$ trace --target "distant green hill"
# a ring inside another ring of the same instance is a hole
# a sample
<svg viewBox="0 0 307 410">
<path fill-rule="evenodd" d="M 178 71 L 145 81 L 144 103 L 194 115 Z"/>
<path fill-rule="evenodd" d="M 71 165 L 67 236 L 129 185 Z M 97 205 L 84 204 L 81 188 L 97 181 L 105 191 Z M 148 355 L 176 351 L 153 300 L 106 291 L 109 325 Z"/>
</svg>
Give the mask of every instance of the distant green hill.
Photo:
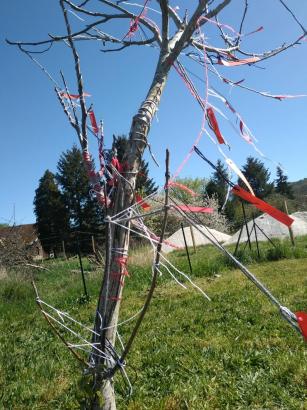
<svg viewBox="0 0 307 410">
<path fill-rule="evenodd" d="M 293 194 L 294 194 L 296 200 L 302 205 L 307 205 L 307 178 L 304 178 L 304 179 L 294 182 L 292 182 L 290 183 L 293 190 Z"/>
<path fill-rule="evenodd" d="M 297 196 L 307 195 L 307 178 L 304 178 L 304 179 L 294 182 L 292 182 L 290 183 L 292 187 L 293 191 L 296 197 Z"/>
</svg>

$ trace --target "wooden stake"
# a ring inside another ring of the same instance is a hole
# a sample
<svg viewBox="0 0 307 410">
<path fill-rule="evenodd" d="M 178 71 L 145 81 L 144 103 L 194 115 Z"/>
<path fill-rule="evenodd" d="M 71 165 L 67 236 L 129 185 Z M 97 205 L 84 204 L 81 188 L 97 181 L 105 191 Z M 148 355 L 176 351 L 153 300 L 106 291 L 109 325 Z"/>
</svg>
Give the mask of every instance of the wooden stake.
<svg viewBox="0 0 307 410">
<path fill-rule="evenodd" d="M 191 275 L 192 273 L 193 275 L 192 268 L 189 252 L 188 248 L 185 234 L 184 230 L 183 223 L 181 223 L 181 227 L 184 240 L 186 252 L 188 260 L 190 271 Z"/>
<path fill-rule="evenodd" d="M 67 259 L 66 254 L 65 247 L 65 243 L 66 242 L 62 241 L 62 250 L 64 259 Z"/>
<path fill-rule="evenodd" d="M 96 255 L 95 240 L 93 235 L 91 236 L 92 246 L 93 254 Z"/>
<path fill-rule="evenodd" d="M 137 333 L 146 313 L 151 302 L 156 285 L 158 276 L 160 259 L 160 254 L 162 247 L 164 237 L 167 223 L 168 212 L 169 208 L 169 190 L 168 185 L 170 176 L 169 167 L 169 151 L 167 148 L 166 153 L 166 161 L 165 184 L 165 191 L 164 214 L 159 241 L 157 247 L 155 260 L 152 279 L 151 285 L 141 312 L 138 318 L 119 361 L 112 370 L 113 375 L 118 368 L 120 363 L 124 363 L 124 360 L 130 350 Z"/>
<path fill-rule="evenodd" d="M 196 244 L 194 234 L 192 225 L 190 225 L 190 229 L 192 241 L 194 250 L 194 253 L 196 253 Z"/>
<path fill-rule="evenodd" d="M 89 298 L 86 285 L 84 272 L 83 267 L 81 255 L 80 248 L 79 239 L 77 239 L 77 243 L 78 255 L 79 260 L 80 268 L 82 279 L 84 290 L 84 294 L 86 298 L 87 301 Z"/>
<path fill-rule="evenodd" d="M 247 234 L 248 238 L 249 249 L 251 250 L 252 249 L 251 244 L 250 235 L 248 227 L 247 219 L 246 217 L 245 208 L 243 203 L 241 200 L 241 202 L 243 213 L 244 220 Z"/>
<path fill-rule="evenodd" d="M 288 227 L 290 239 L 293 246 L 295 246 L 294 236 L 293 231 L 291 226 Z M 285 212 L 286 210 L 287 215 L 289 215 L 287 204 L 286 200 L 284 200 Z"/>
</svg>

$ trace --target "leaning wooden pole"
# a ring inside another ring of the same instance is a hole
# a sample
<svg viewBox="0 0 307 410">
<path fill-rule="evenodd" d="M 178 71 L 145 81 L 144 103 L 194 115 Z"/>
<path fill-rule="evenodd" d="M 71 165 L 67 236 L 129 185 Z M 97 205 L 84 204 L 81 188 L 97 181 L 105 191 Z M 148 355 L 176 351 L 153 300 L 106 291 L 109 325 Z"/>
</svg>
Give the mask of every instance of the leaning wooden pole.
<svg viewBox="0 0 307 410">
<path fill-rule="evenodd" d="M 152 300 L 153 294 L 156 287 L 159 270 L 160 256 L 166 228 L 169 206 L 169 189 L 168 185 L 170 176 L 169 167 L 169 151 L 167 148 L 166 153 L 166 161 L 165 184 L 165 193 L 164 214 L 159 241 L 156 250 L 154 265 L 152 280 L 150 288 L 145 302 L 142 310 L 133 329 L 128 341 L 123 352 L 121 356 L 120 362 L 123 363 L 126 357 L 131 349 L 133 342 L 138 332 L 140 326 Z"/>
<path fill-rule="evenodd" d="M 291 226 L 288 227 L 289 232 L 289 236 L 293 247 L 294 245 L 295 247 L 295 243 L 293 230 Z M 286 200 L 284 200 L 284 204 L 285 210 L 287 214 L 288 216 L 289 214 L 288 208 Z"/>
<path fill-rule="evenodd" d="M 119 178 L 114 204 L 112 211 L 112 216 L 126 209 L 129 209 L 134 200 L 134 189 L 137 175 L 139 171 L 140 164 L 143 153 L 147 145 L 147 138 L 150 128 L 151 122 L 159 105 L 161 97 L 171 65 L 164 64 L 166 56 L 161 56 L 157 68 L 153 82 L 145 100 L 142 104 L 137 114 L 133 119 L 129 136 L 129 145 L 128 150 L 124 157 L 123 161 L 126 165 L 126 169 L 122 174 L 122 178 Z M 109 272 L 116 272 L 122 275 L 122 279 L 121 283 L 114 277 L 110 276 L 107 282 L 108 273 L 105 269 L 101 292 L 100 293 L 101 297 L 98 302 L 95 324 L 95 331 L 99 326 L 99 317 L 103 316 L 104 330 L 101 336 L 101 345 L 104 346 L 109 342 L 114 346 L 115 342 L 118 319 L 123 287 L 121 284 L 124 282 L 126 268 L 126 264 L 122 258 L 120 264 L 117 252 L 121 252 L 123 258 L 127 258 L 129 246 L 129 232 L 130 222 L 128 221 L 122 226 L 111 224 L 110 229 L 110 236 L 111 240 L 110 249 L 114 251 L 110 254 Z M 101 390 L 104 399 L 104 403 L 101 407 L 95 399 L 92 409 L 116 410 L 114 387 L 112 378 L 104 379 L 102 374 L 95 374 L 95 391 Z M 100 359 L 98 357 L 95 367 L 101 369 Z M 103 363 L 109 368 L 111 363 Z M 104 303 L 106 299 L 106 308 Z"/>
</svg>

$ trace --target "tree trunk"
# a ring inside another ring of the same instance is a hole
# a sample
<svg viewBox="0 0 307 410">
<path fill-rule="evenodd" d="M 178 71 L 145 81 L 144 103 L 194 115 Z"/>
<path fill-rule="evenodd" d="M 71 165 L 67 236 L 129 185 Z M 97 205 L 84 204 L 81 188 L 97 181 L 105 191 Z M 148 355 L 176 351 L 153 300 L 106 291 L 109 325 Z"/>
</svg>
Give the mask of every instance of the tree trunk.
<svg viewBox="0 0 307 410">
<path fill-rule="evenodd" d="M 171 64 L 167 59 L 168 55 L 164 54 L 164 56 L 160 56 L 153 82 L 145 100 L 142 104 L 138 112 L 133 118 L 129 136 L 129 147 L 123 161 L 127 170 L 123 172 L 125 180 L 121 178 L 118 183 L 112 214 L 114 215 L 131 206 L 134 201 L 134 191 L 136 179 L 139 169 L 141 159 L 144 151 L 147 145 L 147 138 L 150 128 L 151 122 L 158 108 L 167 77 Z M 95 324 L 95 330 L 99 332 L 100 318 L 103 317 L 103 328 L 109 327 L 101 334 L 101 347 L 104 352 L 107 341 L 111 342 L 113 347 L 115 343 L 118 318 L 123 287 L 118 279 L 118 276 L 110 275 L 111 272 L 118 272 L 123 274 L 125 270 L 125 264 L 118 262 L 119 256 L 128 255 L 129 243 L 129 231 L 126 229 L 117 225 L 111 224 L 108 228 L 107 254 L 103 282 L 98 303 L 96 319 Z M 98 375 L 96 375 L 95 385 L 95 391 L 100 390 L 104 400 L 103 406 L 96 403 L 92 407 L 93 409 L 116 410 L 115 393 L 112 378 L 104 380 Z M 101 359 L 94 358 L 96 367 L 101 363 Z M 114 365 L 105 361 L 104 364 L 113 368 Z M 128 221 L 125 228 L 129 228 L 130 225 Z"/>
</svg>

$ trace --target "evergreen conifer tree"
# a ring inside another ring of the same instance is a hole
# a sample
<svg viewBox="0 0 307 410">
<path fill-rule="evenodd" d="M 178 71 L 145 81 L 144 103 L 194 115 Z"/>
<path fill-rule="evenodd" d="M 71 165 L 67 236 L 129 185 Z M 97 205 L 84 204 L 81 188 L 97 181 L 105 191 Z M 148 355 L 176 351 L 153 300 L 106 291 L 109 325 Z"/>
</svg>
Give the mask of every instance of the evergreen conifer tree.
<svg viewBox="0 0 307 410">
<path fill-rule="evenodd" d="M 91 232 L 95 233 L 99 231 L 103 220 L 103 214 L 95 199 L 91 197 L 88 179 L 83 162 L 81 151 L 74 145 L 71 150 L 68 150 L 62 154 L 58 162 L 57 167 L 58 173 L 56 174 L 56 178 L 61 188 L 65 204 L 69 214 L 69 220 L 72 231 L 87 232 Z"/>
<path fill-rule="evenodd" d="M 294 198 L 291 185 L 290 185 L 288 181 L 288 177 L 284 174 L 282 168 L 278 166 L 276 171 L 277 177 L 275 180 L 275 191 L 280 194 L 292 199 Z"/>
<path fill-rule="evenodd" d="M 157 191 L 157 187 L 153 179 L 149 178 L 149 174 L 148 163 L 142 159 L 140 166 L 140 170 L 137 176 L 136 181 L 136 191 L 140 192 L 142 195 L 147 196 Z M 121 162 L 123 159 L 124 154 L 128 147 L 129 141 L 124 134 L 120 136 L 113 136 L 113 149 L 116 147 L 118 160 Z"/>
<path fill-rule="evenodd" d="M 228 176 L 226 167 L 221 160 L 217 160 L 216 169 L 209 180 L 206 186 L 206 192 L 209 197 L 216 196 L 218 201 L 220 211 L 225 201 L 228 186 L 225 180 Z"/>
<path fill-rule="evenodd" d="M 270 175 L 269 170 L 265 167 L 263 162 L 256 158 L 250 157 L 247 158 L 246 163 L 242 168 L 243 173 L 250 184 L 256 196 L 262 199 L 271 193 L 272 193 L 274 187 L 273 183 L 269 183 Z M 246 189 L 244 182 L 239 179 L 237 183 L 245 189 Z"/>
<path fill-rule="evenodd" d="M 36 217 L 36 223 L 40 240 L 45 251 L 48 253 L 55 250 L 59 245 L 67 236 L 69 229 L 69 218 L 65 206 L 63 197 L 56 183 L 54 174 L 47 169 L 39 181 L 39 185 L 35 192 L 34 205 L 34 210 Z"/>
</svg>

